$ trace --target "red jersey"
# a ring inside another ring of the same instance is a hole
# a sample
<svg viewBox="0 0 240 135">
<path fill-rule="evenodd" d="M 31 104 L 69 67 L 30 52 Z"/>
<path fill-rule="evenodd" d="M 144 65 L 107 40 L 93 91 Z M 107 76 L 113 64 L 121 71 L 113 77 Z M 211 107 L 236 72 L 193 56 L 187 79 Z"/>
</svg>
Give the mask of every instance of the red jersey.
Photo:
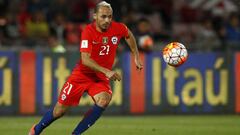
<svg viewBox="0 0 240 135">
<path fill-rule="evenodd" d="M 90 53 L 90 58 L 92 59 L 101 66 L 107 68 L 111 70 L 114 62 L 114 60 L 116 53 L 117 48 L 121 38 L 124 37 L 128 37 L 128 31 L 127 27 L 123 24 L 112 21 L 107 31 L 105 32 L 100 32 L 96 30 L 96 26 L 95 22 L 92 23 L 86 26 L 81 35 L 80 52 L 86 52 Z M 85 73 L 97 73 L 97 72 L 82 64 L 82 63 L 81 59 L 80 61 L 75 67 L 72 74 L 75 75 Z"/>
</svg>

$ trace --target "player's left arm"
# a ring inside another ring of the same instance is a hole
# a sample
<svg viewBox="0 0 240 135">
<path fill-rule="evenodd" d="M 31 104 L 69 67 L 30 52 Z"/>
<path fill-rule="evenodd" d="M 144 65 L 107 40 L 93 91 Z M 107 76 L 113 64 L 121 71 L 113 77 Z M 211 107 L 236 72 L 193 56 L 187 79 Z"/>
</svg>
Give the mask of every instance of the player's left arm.
<svg viewBox="0 0 240 135">
<path fill-rule="evenodd" d="M 137 46 L 136 40 L 134 36 L 130 30 L 128 28 L 128 35 L 129 36 L 125 37 L 125 39 L 127 43 L 130 48 L 130 49 L 133 54 L 135 58 L 135 63 L 138 70 L 141 70 L 143 67 L 142 63 L 139 56 L 139 52 Z"/>
</svg>

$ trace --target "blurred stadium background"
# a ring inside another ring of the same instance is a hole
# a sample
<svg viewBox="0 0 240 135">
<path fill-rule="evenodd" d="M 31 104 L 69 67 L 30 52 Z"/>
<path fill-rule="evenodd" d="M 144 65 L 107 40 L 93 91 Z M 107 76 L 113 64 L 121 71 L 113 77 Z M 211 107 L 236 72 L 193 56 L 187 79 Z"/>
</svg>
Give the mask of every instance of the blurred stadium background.
<svg viewBox="0 0 240 135">
<path fill-rule="evenodd" d="M 123 41 L 119 46 L 118 54 L 115 67 L 123 76 L 123 82 L 112 82 L 113 94 L 113 99 L 103 118 L 86 134 L 93 135 L 105 134 L 110 135 L 157 135 L 161 134 L 190 135 L 211 135 L 215 134 L 222 135 L 240 135 L 240 120 L 239 116 L 240 110 L 240 8 L 240 0 L 105 0 L 112 5 L 114 13 L 114 20 L 123 22 L 131 29 L 136 37 L 141 53 L 141 57 L 145 66 L 143 72 L 139 73 L 135 71 L 131 54 Z M 86 24 L 92 21 L 93 8 L 99 0 L 0 0 L 0 128 L 1 134 L 7 135 L 26 134 L 33 123 L 37 122 L 42 114 L 55 104 L 57 100 L 58 90 L 67 78 L 79 57 L 79 47 L 80 35 Z M 67 116 L 55 123 L 47 129 L 47 135 L 56 134 L 62 135 L 69 134 L 84 113 L 93 103 L 88 97 L 84 95 L 78 107 L 71 109 Z M 188 49 L 190 55 L 188 61 L 179 68 L 173 68 L 166 65 L 162 58 L 161 50 L 168 42 L 177 41 L 183 43 Z"/>
</svg>

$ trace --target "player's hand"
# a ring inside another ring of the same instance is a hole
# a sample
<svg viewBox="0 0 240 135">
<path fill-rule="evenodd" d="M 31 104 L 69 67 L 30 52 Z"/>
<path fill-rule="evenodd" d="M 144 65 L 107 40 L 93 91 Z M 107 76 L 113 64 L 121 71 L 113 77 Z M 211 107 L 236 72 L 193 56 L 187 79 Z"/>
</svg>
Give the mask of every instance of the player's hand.
<svg viewBox="0 0 240 135">
<path fill-rule="evenodd" d="M 115 80 L 120 81 L 121 79 L 121 77 L 117 72 L 113 71 L 107 71 L 109 72 L 105 72 L 107 73 L 105 74 L 107 78 L 109 78 L 111 80 L 117 81 Z"/>
<path fill-rule="evenodd" d="M 143 67 L 142 63 L 139 57 L 135 57 L 135 62 L 137 70 L 141 71 Z"/>
</svg>

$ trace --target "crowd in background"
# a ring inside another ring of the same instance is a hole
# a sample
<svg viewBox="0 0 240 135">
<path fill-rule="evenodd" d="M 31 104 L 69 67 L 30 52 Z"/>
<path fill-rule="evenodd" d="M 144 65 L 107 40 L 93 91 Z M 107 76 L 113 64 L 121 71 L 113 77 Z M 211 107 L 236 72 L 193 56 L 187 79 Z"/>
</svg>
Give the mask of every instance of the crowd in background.
<svg viewBox="0 0 240 135">
<path fill-rule="evenodd" d="M 235 48 L 240 49 L 240 2 L 236 0 L 153 0 L 105 0 L 112 5 L 113 10 L 114 20 L 125 23 L 133 32 L 136 37 L 139 47 L 141 51 L 148 52 L 156 50 L 160 50 L 166 44 L 173 41 L 177 41 L 186 45 L 188 49 L 195 51 L 224 51 L 228 46 Z M 88 23 L 92 21 L 92 16 L 95 5 L 101 0 L 0 0 L 0 50 L 5 49 L 50 49 L 55 52 L 65 52 L 67 50 L 75 49 L 79 47 L 81 32 Z M 120 52 L 128 49 L 122 45 L 119 48 Z"/>
</svg>

